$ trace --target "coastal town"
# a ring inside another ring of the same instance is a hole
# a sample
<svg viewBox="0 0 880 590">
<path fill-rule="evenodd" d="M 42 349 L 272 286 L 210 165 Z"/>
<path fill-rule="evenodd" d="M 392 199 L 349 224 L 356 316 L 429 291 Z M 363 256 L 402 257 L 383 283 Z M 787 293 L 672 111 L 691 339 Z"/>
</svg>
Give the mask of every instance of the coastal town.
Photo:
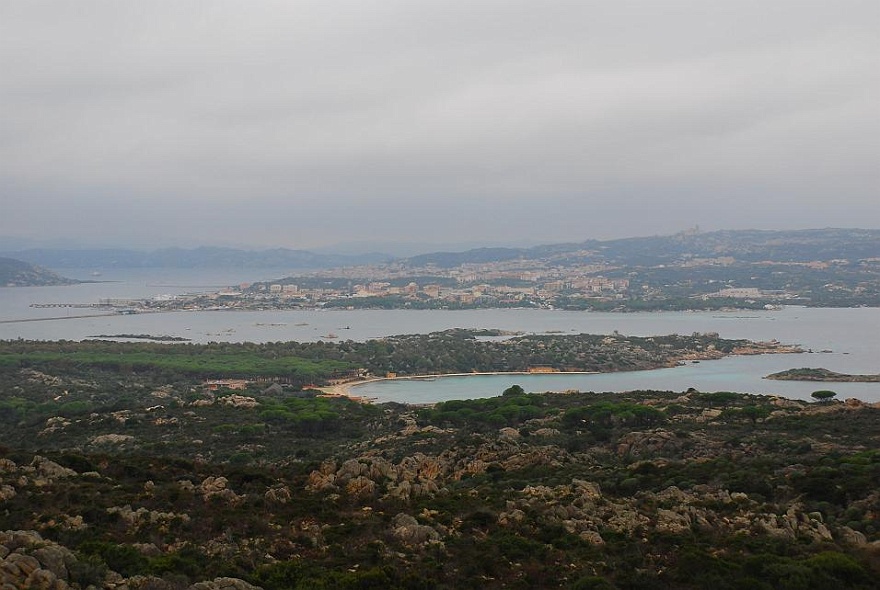
<svg viewBox="0 0 880 590">
<path fill-rule="evenodd" d="M 89 313 L 140 313 L 166 311 L 325 309 L 439 309 L 522 308 L 605 311 L 659 311 L 775 308 L 783 304 L 822 307 L 880 306 L 880 258 L 876 257 L 878 233 L 820 229 L 812 232 L 724 232 L 702 233 L 696 229 L 671 236 L 549 245 L 530 248 L 486 248 L 457 252 L 438 252 L 382 262 L 345 264 L 308 269 L 286 266 L 267 268 L 262 281 L 241 283 L 232 272 L 227 275 L 232 284 L 187 292 L 155 293 L 146 298 L 114 298 L 66 303 L 33 301 L 33 306 L 96 308 Z M 229 251 L 223 254 L 227 261 L 249 253 Z M 200 269 L 219 262 L 196 258 Z"/>
<path fill-rule="evenodd" d="M 695 288 L 685 294 L 676 284 L 656 285 L 639 280 L 639 273 L 609 265 L 543 266 L 541 262 L 527 261 L 464 264 L 449 269 L 432 266 L 412 268 L 401 265 L 364 266 L 329 270 L 253 283 L 244 283 L 215 291 L 172 295 L 159 294 L 147 299 L 103 299 L 88 306 L 113 310 L 117 313 L 137 313 L 161 311 L 281 310 L 286 309 L 361 309 L 368 308 L 423 309 L 522 308 L 618 311 L 656 306 L 659 310 L 672 305 L 681 309 L 748 308 L 771 308 L 786 302 L 797 301 L 798 291 L 739 286 L 733 281 L 708 280 L 706 288 Z"/>
<path fill-rule="evenodd" d="M 323 272 L 304 277 L 290 277 L 276 281 L 242 285 L 238 294 L 256 301 L 277 302 L 287 300 L 299 301 L 305 304 L 358 307 L 364 303 L 381 305 L 383 298 L 396 299 L 405 305 L 432 304 L 455 306 L 549 306 L 556 297 L 563 295 L 586 298 L 623 299 L 629 288 L 629 280 L 625 278 L 610 278 L 601 274 L 611 268 L 601 265 L 583 265 L 572 267 L 548 267 L 535 260 L 510 261 L 479 264 L 463 264 L 450 269 L 429 265 L 422 267 L 410 267 L 400 264 L 346 268 Z"/>
</svg>

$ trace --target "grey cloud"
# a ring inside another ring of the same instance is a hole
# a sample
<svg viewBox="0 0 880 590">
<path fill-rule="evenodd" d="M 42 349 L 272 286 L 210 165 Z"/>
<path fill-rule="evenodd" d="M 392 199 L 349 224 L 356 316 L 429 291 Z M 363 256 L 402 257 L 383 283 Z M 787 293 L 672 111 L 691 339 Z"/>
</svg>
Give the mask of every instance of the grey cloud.
<svg viewBox="0 0 880 590">
<path fill-rule="evenodd" d="M 875 2 L 734 1 L 426 2 L 16 2 L 0 0 L 0 192 L 1 234 L 40 237 L 50 210 L 61 218 L 79 210 L 103 217 L 87 234 L 145 242 L 156 237 L 180 243 L 211 237 L 189 233 L 210 219 L 213 230 L 265 244 L 305 247 L 328 244 L 344 233 L 356 241 L 395 231 L 401 239 L 423 239 L 426 232 L 450 239 L 498 239 L 514 228 L 554 240 L 671 231 L 698 223 L 709 227 L 750 226 L 745 210 L 779 211 L 761 222 L 781 227 L 880 223 L 877 170 L 880 105 L 880 6 Z M 63 226 L 69 237 L 86 236 L 85 229 Z M 735 195 L 740 208 L 730 211 L 723 195 Z"/>
</svg>

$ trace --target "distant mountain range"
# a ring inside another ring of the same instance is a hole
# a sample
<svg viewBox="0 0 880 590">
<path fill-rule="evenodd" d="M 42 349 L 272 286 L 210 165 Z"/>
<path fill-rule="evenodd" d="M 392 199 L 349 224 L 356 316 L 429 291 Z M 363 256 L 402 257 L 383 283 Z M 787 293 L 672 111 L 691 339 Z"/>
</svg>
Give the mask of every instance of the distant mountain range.
<svg viewBox="0 0 880 590">
<path fill-rule="evenodd" d="M 469 263 L 477 264 L 521 259 L 526 260 L 545 259 L 559 265 L 599 263 L 624 266 L 653 266 L 685 262 L 690 259 L 731 257 L 741 262 L 806 262 L 819 260 L 880 258 L 880 230 L 846 229 L 816 229 L 788 231 L 731 230 L 710 232 L 684 232 L 670 236 L 639 237 L 605 241 L 589 240 L 578 243 L 546 245 L 527 248 L 482 248 L 458 252 L 441 252 L 410 257 L 404 261 L 408 266 L 421 267 L 431 264 L 441 268 L 450 268 Z"/>
<path fill-rule="evenodd" d="M 439 252 L 415 256 L 396 261 L 410 267 L 435 266 L 448 269 L 467 263 L 479 264 L 514 260 L 543 260 L 562 266 L 589 263 L 644 267 L 682 263 L 690 259 L 731 257 L 740 262 L 806 262 L 820 260 L 880 258 L 880 230 L 848 229 L 815 229 L 790 231 L 731 230 L 708 232 L 689 231 L 669 236 L 638 237 L 604 241 L 594 240 L 520 248 L 480 248 L 457 252 Z M 395 260 L 391 255 L 376 253 L 354 255 L 325 254 L 289 249 L 249 250 L 215 247 L 203 247 L 192 249 L 170 248 L 148 251 L 125 249 L 27 249 L 2 254 L 30 264 L 56 269 L 75 268 L 171 268 L 184 269 L 225 268 L 284 268 L 292 270 L 312 270 L 386 263 Z M 10 262 L 6 273 L 14 271 Z M 37 272 L 20 269 L 16 272 Z"/>
<path fill-rule="evenodd" d="M 193 249 L 169 248 L 150 251 L 140 251 L 128 249 L 30 249 L 4 253 L 7 256 L 42 266 L 59 269 L 70 268 L 94 268 L 98 269 L 121 268 L 166 268 L 189 269 L 220 268 L 230 269 L 241 268 L 268 268 L 313 269 L 366 265 L 390 261 L 392 257 L 384 254 L 372 253 L 357 255 L 318 254 L 309 251 L 284 249 L 249 250 L 215 247 L 202 247 Z"/>
<path fill-rule="evenodd" d="M 47 286 L 76 284 L 78 281 L 66 278 L 48 270 L 23 261 L 10 258 L 0 257 L 0 287 L 29 286 Z"/>
</svg>

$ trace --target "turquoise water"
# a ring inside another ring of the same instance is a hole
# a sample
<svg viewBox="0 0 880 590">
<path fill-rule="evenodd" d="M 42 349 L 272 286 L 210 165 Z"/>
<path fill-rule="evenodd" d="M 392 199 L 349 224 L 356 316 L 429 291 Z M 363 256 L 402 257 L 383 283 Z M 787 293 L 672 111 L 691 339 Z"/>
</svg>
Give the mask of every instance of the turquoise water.
<svg viewBox="0 0 880 590">
<path fill-rule="evenodd" d="M 811 366 L 823 362 L 814 355 L 769 355 L 758 357 L 735 357 L 672 368 L 644 371 L 604 374 L 482 375 L 439 377 L 431 381 L 401 379 L 372 382 L 352 388 L 352 394 L 374 398 L 378 401 L 394 401 L 410 403 L 430 403 L 455 399 L 469 399 L 496 396 L 515 383 L 530 392 L 569 391 L 618 392 L 640 390 L 653 390 L 683 392 L 692 387 L 700 391 L 732 391 L 782 396 L 793 399 L 811 400 L 810 394 L 817 389 L 829 388 L 837 392 L 839 399 L 854 397 L 866 402 L 880 402 L 880 384 L 856 383 L 811 383 L 767 380 L 761 378 L 767 374 L 804 365 Z"/>
</svg>

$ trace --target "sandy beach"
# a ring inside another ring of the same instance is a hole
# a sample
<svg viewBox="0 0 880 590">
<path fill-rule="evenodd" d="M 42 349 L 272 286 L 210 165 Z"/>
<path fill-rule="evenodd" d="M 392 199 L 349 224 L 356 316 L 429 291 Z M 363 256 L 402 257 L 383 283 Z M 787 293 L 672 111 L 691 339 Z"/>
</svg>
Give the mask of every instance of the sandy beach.
<svg viewBox="0 0 880 590">
<path fill-rule="evenodd" d="M 375 400 L 357 395 L 352 392 L 352 388 L 369 383 L 383 381 L 398 381 L 407 380 L 412 381 L 440 379 L 446 377 L 461 377 L 487 375 L 531 375 L 550 374 L 557 375 L 598 374 L 598 371 L 557 371 L 546 373 L 523 371 L 500 371 L 496 372 L 478 372 L 435 374 L 388 377 L 375 377 L 360 379 L 318 388 L 324 395 L 331 397 L 345 396 L 356 401 L 370 402 Z"/>
</svg>

